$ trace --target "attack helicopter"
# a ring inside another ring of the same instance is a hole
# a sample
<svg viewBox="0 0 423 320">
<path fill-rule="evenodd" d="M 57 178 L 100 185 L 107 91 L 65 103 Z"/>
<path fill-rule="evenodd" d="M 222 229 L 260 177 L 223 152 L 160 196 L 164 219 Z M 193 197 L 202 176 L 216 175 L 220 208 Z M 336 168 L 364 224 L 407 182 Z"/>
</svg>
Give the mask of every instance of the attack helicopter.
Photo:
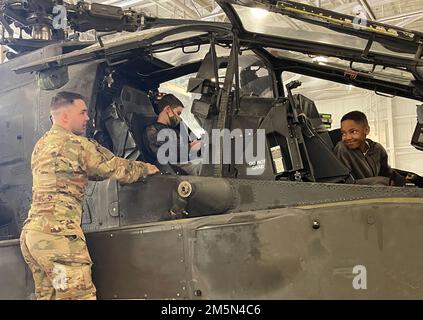
<svg viewBox="0 0 423 320">
<path fill-rule="evenodd" d="M 31 203 L 31 176 L 30 159 L 34 144 L 50 128 L 49 103 L 58 90 L 75 91 L 86 97 L 91 119 L 87 134 L 121 157 L 155 163 L 142 141 L 143 129 L 157 118 L 155 108 L 162 84 L 182 78 L 186 79 L 186 90 L 195 96 L 189 109 L 204 132 L 211 134 L 212 130 L 250 130 L 255 138 L 260 130 L 265 133 L 263 158 L 256 161 L 235 161 L 235 154 L 230 154 L 230 161 L 223 161 L 223 143 L 210 153 L 219 152 L 221 161 L 203 164 L 198 176 L 183 175 L 167 164 L 157 163 L 163 173 L 133 184 L 123 185 L 111 180 L 90 182 L 86 195 L 82 224 L 93 263 L 93 278 L 100 299 L 346 299 L 421 298 L 423 260 L 418 253 L 423 237 L 420 227 L 423 222 L 423 183 L 417 174 L 399 170 L 409 182 L 403 187 L 357 185 L 346 167 L 334 156 L 332 149 L 339 140 L 339 132 L 329 130 L 324 126 L 315 102 L 297 91 L 302 85 L 296 80 L 284 83 L 282 74 L 291 72 L 394 96 L 423 101 L 423 33 L 369 21 L 357 23 L 354 17 L 291 1 L 217 0 L 231 23 L 154 18 L 135 10 L 94 3 L 68 4 L 60 1 L 2 0 L 0 4 L 0 22 L 3 32 L 0 43 L 9 46 L 8 61 L 0 66 L 0 299 L 31 299 L 34 288 L 31 275 L 20 253 L 19 234 Z M 290 30 L 253 19 L 252 12 L 256 8 L 268 11 L 268 18 L 281 16 L 318 26 L 327 31 Z M 423 150 L 423 108 L 418 106 L 416 128 L 410 143 Z M 364 290 L 353 285 L 358 268 L 366 271 L 369 282 Z M 337 59 L 338 63 L 317 64 L 306 58 L 311 55 Z M 102 33 L 91 41 L 82 41 L 78 34 L 93 29 Z M 242 134 L 228 137 L 230 141 L 241 139 L 246 148 L 258 149 Z M 357 64 L 371 66 L 370 71 L 357 68 Z M 385 74 L 384 69 L 396 72 L 396 77 Z M 67 20 L 67 28 L 61 28 L 62 20 Z"/>
</svg>

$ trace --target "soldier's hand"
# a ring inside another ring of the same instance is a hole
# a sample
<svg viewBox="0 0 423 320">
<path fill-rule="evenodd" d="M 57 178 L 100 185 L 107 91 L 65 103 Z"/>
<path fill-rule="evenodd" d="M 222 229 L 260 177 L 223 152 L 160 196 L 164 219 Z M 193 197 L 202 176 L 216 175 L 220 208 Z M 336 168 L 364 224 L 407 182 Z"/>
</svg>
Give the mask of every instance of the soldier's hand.
<svg viewBox="0 0 423 320">
<path fill-rule="evenodd" d="M 145 163 L 146 167 L 147 165 L 148 175 L 152 175 L 155 174 L 160 173 L 160 170 L 154 165 L 149 163 Z"/>
</svg>

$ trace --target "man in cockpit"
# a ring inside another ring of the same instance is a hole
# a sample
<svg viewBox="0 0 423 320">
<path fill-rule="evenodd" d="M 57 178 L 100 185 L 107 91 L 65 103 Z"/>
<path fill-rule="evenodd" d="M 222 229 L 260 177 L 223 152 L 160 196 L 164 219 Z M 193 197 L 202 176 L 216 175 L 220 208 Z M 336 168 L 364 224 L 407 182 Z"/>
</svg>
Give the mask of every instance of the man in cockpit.
<svg viewBox="0 0 423 320">
<path fill-rule="evenodd" d="M 158 118 L 156 122 L 146 127 L 143 137 L 143 142 L 151 156 L 159 163 L 162 163 L 160 156 L 160 149 L 170 142 L 175 147 L 168 150 L 173 154 L 168 155 L 176 161 L 168 162 L 174 170 L 179 174 L 198 175 L 200 166 L 189 161 L 189 153 L 196 152 L 201 148 L 201 143 L 198 139 L 191 142 L 188 141 L 188 135 L 182 137 L 178 128 L 181 123 L 181 114 L 184 107 L 182 102 L 172 94 L 165 94 L 160 100 L 157 105 Z M 187 154 L 182 154 L 183 151 Z"/>
</svg>

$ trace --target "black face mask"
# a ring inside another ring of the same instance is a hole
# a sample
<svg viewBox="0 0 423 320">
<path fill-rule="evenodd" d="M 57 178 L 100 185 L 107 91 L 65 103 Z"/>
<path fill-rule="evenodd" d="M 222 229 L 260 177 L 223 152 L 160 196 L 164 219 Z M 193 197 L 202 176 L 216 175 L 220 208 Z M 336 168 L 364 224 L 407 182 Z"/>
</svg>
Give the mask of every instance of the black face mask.
<svg viewBox="0 0 423 320">
<path fill-rule="evenodd" d="M 168 125 L 172 128 L 174 128 L 178 126 L 180 124 L 181 120 L 180 116 L 176 115 L 173 111 L 172 109 L 172 114 L 174 115 L 170 116 L 169 117 L 170 124 Z"/>
</svg>

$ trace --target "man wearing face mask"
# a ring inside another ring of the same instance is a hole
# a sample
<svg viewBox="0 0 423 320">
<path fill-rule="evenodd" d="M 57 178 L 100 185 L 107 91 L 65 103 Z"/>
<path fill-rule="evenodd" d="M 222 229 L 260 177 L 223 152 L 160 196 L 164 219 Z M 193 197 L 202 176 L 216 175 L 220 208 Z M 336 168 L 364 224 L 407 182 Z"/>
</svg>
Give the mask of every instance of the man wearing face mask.
<svg viewBox="0 0 423 320">
<path fill-rule="evenodd" d="M 177 156 L 178 164 L 172 164 L 172 167 L 177 171 L 183 174 L 198 175 L 199 167 L 190 163 L 180 163 L 180 150 L 188 150 L 188 152 L 201 149 L 201 142 L 197 140 L 192 141 L 186 146 L 181 145 L 188 142 L 181 139 L 180 134 L 177 129 L 181 121 L 180 116 L 184 107 L 182 102 L 172 94 L 165 94 L 158 103 L 157 106 L 158 117 L 155 123 L 146 127 L 143 139 L 148 150 L 158 163 L 157 156 L 159 148 L 164 145 L 167 141 L 161 141 L 158 138 L 160 130 L 175 130 L 177 140 L 176 144 L 177 148 Z"/>
</svg>

